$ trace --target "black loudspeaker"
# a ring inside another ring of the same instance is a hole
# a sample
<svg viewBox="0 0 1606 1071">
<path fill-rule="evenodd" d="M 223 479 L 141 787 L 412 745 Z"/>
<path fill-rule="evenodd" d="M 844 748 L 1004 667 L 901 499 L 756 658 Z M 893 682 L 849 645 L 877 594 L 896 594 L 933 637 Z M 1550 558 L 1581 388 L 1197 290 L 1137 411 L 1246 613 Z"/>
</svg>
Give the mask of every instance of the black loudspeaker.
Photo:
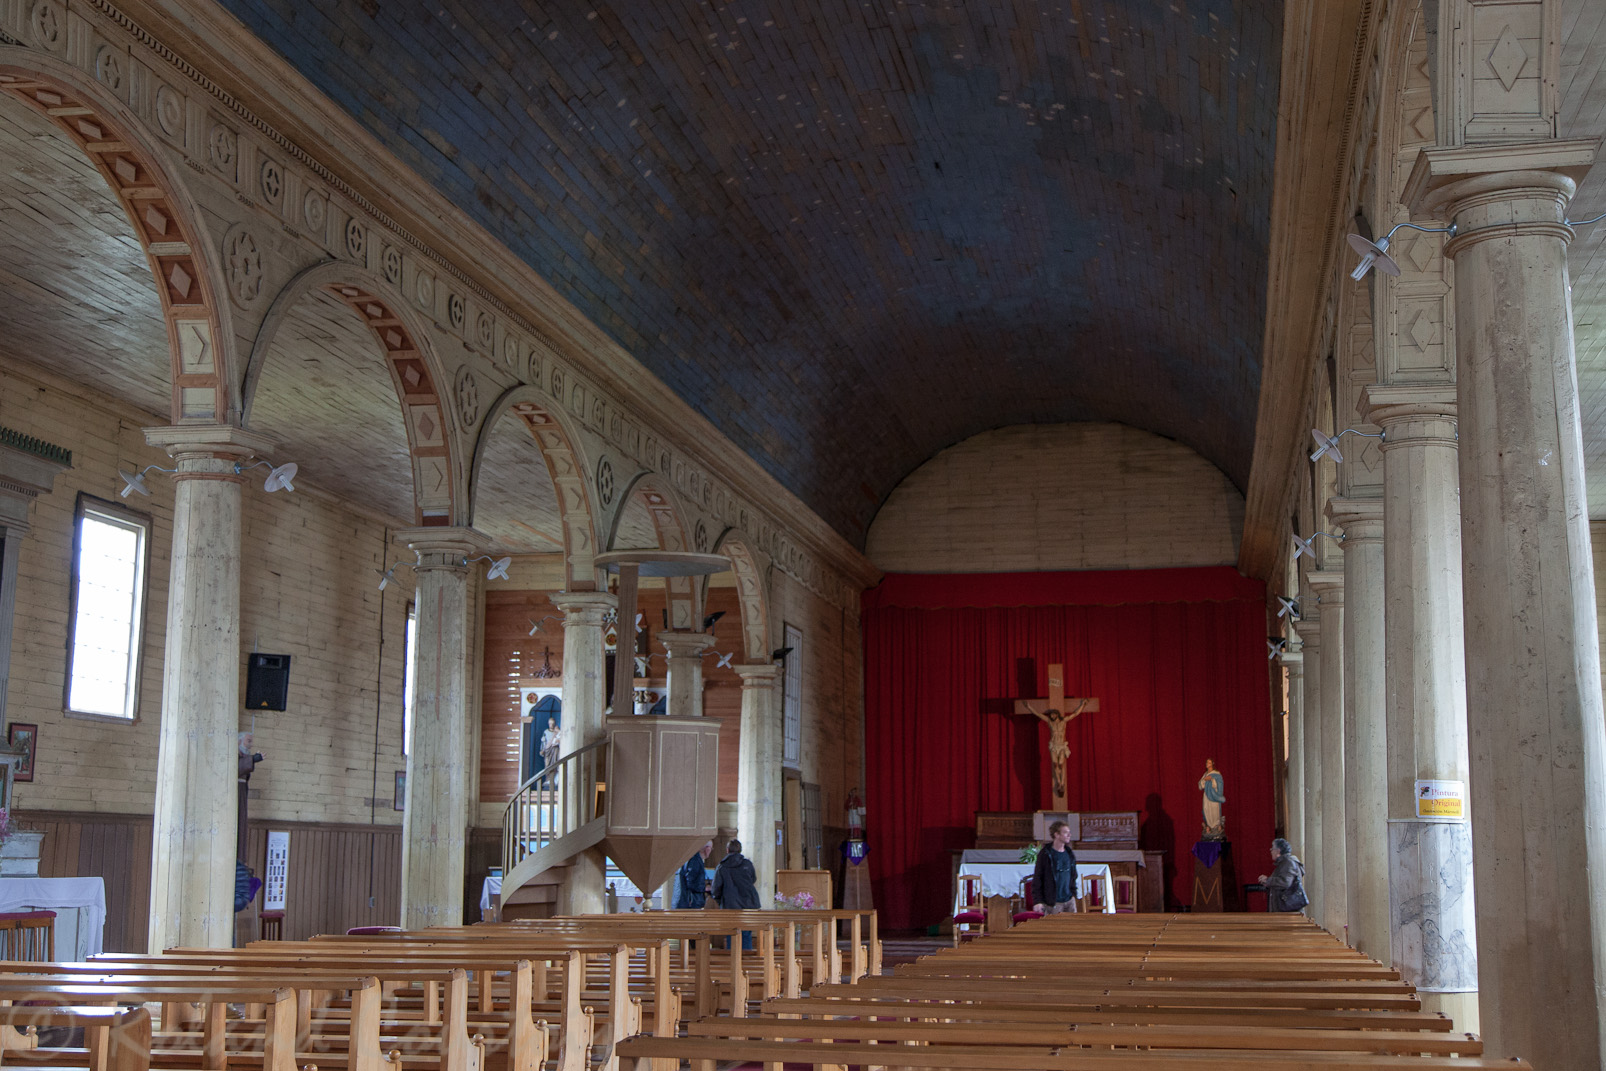
<svg viewBox="0 0 1606 1071">
<path fill-rule="evenodd" d="M 291 655 L 253 653 L 249 657 L 245 707 L 252 710 L 286 711 Z"/>
</svg>

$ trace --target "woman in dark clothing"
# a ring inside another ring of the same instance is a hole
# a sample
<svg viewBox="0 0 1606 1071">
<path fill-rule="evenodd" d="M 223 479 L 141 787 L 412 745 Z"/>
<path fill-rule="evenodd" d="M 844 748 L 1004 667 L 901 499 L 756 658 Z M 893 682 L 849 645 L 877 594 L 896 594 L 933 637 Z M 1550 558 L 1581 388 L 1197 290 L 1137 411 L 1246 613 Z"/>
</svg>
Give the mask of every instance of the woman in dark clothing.
<svg viewBox="0 0 1606 1071">
<path fill-rule="evenodd" d="M 711 888 L 711 894 L 721 909 L 755 910 L 762 908 L 756 888 L 756 871 L 754 865 L 741 854 L 742 845 L 738 839 L 728 841 L 726 854 L 716 869 Z M 753 949 L 753 931 L 743 930 L 742 935 L 742 947 L 744 951 Z"/>
<path fill-rule="evenodd" d="M 1302 864 L 1292 852 L 1290 843 L 1285 838 L 1275 838 L 1270 851 L 1275 864 L 1271 875 L 1260 875 L 1259 882 L 1267 888 L 1269 912 L 1299 912 L 1309 904 L 1303 886 L 1304 869 Z"/>
<path fill-rule="evenodd" d="M 1076 911 L 1078 886 L 1075 854 L 1069 847 L 1070 833 L 1068 823 L 1060 819 L 1049 826 L 1050 841 L 1038 850 L 1033 882 L 1034 911 L 1045 914 Z"/>
</svg>

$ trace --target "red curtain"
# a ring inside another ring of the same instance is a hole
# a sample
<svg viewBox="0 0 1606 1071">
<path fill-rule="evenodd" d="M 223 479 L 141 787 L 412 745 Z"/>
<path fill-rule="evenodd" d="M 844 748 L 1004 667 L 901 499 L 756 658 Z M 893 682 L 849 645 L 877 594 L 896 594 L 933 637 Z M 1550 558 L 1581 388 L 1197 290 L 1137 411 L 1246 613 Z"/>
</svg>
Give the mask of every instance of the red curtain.
<svg viewBox="0 0 1606 1071">
<path fill-rule="evenodd" d="M 1142 847 L 1165 850 L 1168 903 L 1191 902 L 1192 845 L 1200 833 L 1200 778 L 1210 757 L 1226 777 L 1226 821 L 1244 879 L 1249 881 L 1274 832 L 1272 724 L 1264 643 L 1265 587 L 1226 568 L 1091 573 L 889 576 L 862 598 L 865 665 L 868 832 L 875 902 L 887 929 L 924 927 L 948 915 L 952 851 L 973 846 L 976 811 L 1034 811 L 1052 806 L 1047 757 L 1048 729 L 1039 719 L 1011 714 L 1015 699 L 1047 696 L 1047 665 L 1064 664 L 1066 695 L 1099 697 L 1101 710 L 1077 718 L 1068 728 L 1070 808 L 1083 811 L 1139 811 Z"/>
</svg>

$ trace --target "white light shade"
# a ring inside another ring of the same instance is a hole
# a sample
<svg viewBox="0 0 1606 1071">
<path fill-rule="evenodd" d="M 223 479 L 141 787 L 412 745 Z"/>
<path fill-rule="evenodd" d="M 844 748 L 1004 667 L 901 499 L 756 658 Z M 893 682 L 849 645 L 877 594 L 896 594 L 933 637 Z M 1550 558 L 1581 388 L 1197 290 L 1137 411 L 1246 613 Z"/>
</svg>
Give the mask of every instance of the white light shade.
<svg viewBox="0 0 1606 1071">
<path fill-rule="evenodd" d="M 120 497 L 127 498 L 133 492 L 148 496 L 149 492 L 145 482 L 144 473 L 129 473 L 118 469 L 118 474 L 124 482 L 124 486 L 119 493 Z"/>
<path fill-rule="evenodd" d="M 1352 279 L 1359 281 L 1374 267 L 1380 272 L 1392 276 L 1398 276 L 1400 272 L 1399 264 L 1387 253 L 1389 242 L 1386 237 L 1375 243 L 1358 234 L 1351 233 L 1347 237 L 1348 245 L 1361 256 L 1360 262 L 1350 274 Z"/>
<path fill-rule="evenodd" d="M 294 491 L 292 480 L 298 472 L 298 465 L 292 461 L 279 466 L 271 468 L 264 485 L 264 491 L 271 493 L 280 490 Z"/>
<path fill-rule="evenodd" d="M 726 668 L 730 666 L 734 656 L 734 651 L 732 652 L 720 655 L 715 665 L 720 668 Z"/>
<path fill-rule="evenodd" d="M 487 580 L 507 579 L 507 571 L 511 563 L 511 555 L 494 560 L 487 571 Z"/>
<path fill-rule="evenodd" d="M 1281 604 L 1281 608 L 1277 615 L 1278 619 L 1293 613 L 1294 620 L 1299 620 L 1298 606 L 1294 599 L 1278 595 L 1278 600 Z"/>
<path fill-rule="evenodd" d="M 1317 450 L 1309 456 L 1312 462 L 1319 460 L 1324 454 L 1330 455 L 1336 463 L 1343 463 L 1343 457 L 1338 446 L 1338 436 L 1329 436 L 1323 433 L 1320 429 L 1312 428 L 1311 433 L 1318 446 Z"/>
</svg>

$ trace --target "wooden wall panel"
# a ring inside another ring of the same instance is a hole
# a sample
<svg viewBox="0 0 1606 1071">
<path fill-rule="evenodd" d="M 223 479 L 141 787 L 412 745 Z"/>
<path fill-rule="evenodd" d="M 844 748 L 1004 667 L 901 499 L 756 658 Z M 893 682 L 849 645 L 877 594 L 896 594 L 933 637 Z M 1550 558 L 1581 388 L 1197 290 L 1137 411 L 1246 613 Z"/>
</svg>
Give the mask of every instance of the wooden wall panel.
<svg viewBox="0 0 1606 1071">
<path fill-rule="evenodd" d="M 361 925 L 395 925 L 400 917 L 400 828 L 395 826 L 333 825 L 252 820 L 248 848 L 251 867 L 260 876 L 265 872 L 266 834 L 269 829 L 290 831 L 290 865 L 285 938 L 299 939 Z M 152 820 L 150 816 L 120 816 L 75 812 L 17 812 L 16 819 L 23 828 L 44 830 L 40 872 L 45 877 L 100 876 L 105 881 L 108 911 L 103 947 L 111 952 L 144 952 L 148 930 Z"/>
</svg>

